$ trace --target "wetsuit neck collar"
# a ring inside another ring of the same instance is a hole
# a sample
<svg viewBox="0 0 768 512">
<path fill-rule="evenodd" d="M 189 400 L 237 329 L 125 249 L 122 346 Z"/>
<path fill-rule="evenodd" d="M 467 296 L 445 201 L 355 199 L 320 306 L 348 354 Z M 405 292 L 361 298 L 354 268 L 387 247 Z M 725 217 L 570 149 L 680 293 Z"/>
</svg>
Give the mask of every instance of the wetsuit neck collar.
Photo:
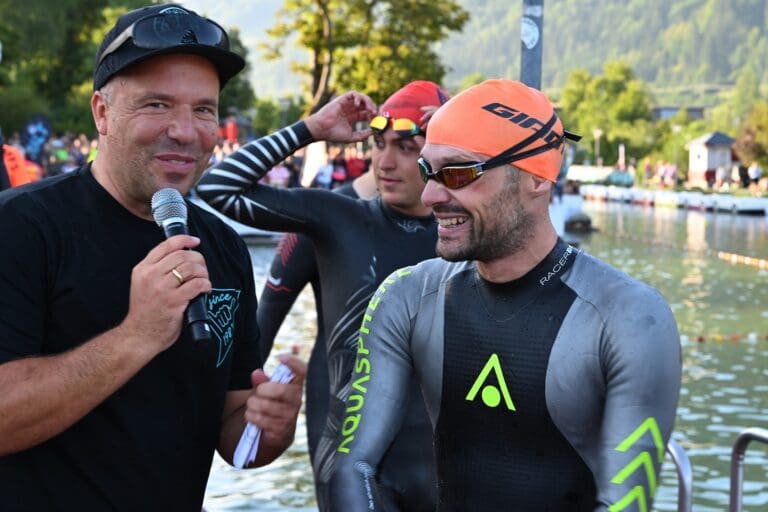
<svg viewBox="0 0 768 512">
<path fill-rule="evenodd" d="M 381 197 L 377 197 L 375 200 L 379 203 L 382 209 L 389 218 L 397 220 L 413 220 L 428 224 L 435 222 L 433 213 L 425 216 L 420 216 L 408 215 L 401 212 L 392 207 L 381 199 Z"/>
<path fill-rule="evenodd" d="M 504 283 L 493 283 L 484 279 L 477 272 L 477 277 L 482 280 L 489 289 L 495 289 L 501 292 L 520 288 L 549 286 L 560 281 L 560 279 L 568 270 L 574 262 L 577 249 L 564 241 L 560 238 L 558 238 L 553 249 L 534 267 L 529 272 L 517 279 Z"/>
</svg>

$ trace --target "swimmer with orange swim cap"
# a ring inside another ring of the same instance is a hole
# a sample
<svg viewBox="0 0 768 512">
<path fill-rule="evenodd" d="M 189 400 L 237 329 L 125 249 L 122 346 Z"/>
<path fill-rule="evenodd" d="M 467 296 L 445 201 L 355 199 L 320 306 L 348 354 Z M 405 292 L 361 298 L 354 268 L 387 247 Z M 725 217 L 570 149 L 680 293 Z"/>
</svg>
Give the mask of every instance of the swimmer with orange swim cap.
<svg viewBox="0 0 768 512">
<path fill-rule="evenodd" d="M 426 185 L 421 200 L 433 209 L 438 222 L 437 258 L 392 273 L 370 302 L 359 339 L 353 382 L 361 383 L 360 392 L 349 400 L 331 487 L 334 510 L 381 510 L 375 478 L 389 438 L 401 420 L 411 378 L 419 382 L 433 428 L 438 471 L 438 510 L 520 510 L 579 511 L 634 510 L 637 501 L 651 508 L 665 446 L 673 427 L 680 384 L 681 361 L 678 329 L 667 303 L 655 290 L 559 239 L 548 214 L 549 196 L 561 163 L 564 144 L 578 137 L 565 131 L 546 95 L 521 83 L 507 80 L 489 80 L 458 94 L 434 113 L 419 162 Z"/>
</svg>

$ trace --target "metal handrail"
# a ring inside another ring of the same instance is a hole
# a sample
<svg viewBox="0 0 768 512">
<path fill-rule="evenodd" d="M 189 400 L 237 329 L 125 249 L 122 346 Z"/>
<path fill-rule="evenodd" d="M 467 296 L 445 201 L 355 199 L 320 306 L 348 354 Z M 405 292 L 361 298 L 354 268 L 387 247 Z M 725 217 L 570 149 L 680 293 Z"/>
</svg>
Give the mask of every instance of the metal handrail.
<svg viewBox="0 0 768 512">
<path fill-rule="evenodd" d="M 692 467 L 689 458 L 683 448 L 674 440 L 670 439 L 667 445 L 667 451 L 670 455 L 675 466 L 678 478 L 678 512 L 692 512 L 692 498 L 693 476 Z"/>
<path fill-rule="evenodd" d="M 741 512 L 743 495 L 742 491 L 743 483 L 743 465 L 745 454 L 747 447 L 751 441 L 757 441 L 768 444 L 768 430 L 760 428 L 749 428 L 740 433 L 737 437 L 733 446 L 731 460 L 730 501 L 729 512 Z"/>
</svg>

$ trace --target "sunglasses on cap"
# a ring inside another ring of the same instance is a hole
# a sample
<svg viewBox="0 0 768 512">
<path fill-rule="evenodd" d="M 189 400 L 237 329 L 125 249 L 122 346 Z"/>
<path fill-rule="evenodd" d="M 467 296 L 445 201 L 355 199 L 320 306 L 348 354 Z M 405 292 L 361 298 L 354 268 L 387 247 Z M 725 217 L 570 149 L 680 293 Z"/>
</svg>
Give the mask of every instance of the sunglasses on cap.
<svg viewBox="0 0 768 512">
<path fill-rule="evenodd" d="M 413 120 L 406 118 L 391 119 L 391 118 L 384 116 L 378 115 L 371 120 L 369 125 L 371 129 L 381 134 L 385 132 L 391 124 L 393 130 L 399 137 L 408 137 L 423 134 L 422 130 Z"/>
<path fill-rule="evenodd" d="M 548 132 L 557 120 L 557 116 L 553 115 L 549 122 L 531 136 L 484 162 L 473 162 L 450 164 L 436 170 L 432 169 L 431 165 L 420 157 L 418 161 L 421 177 L 425 183 L 430 179 L 434 179 L 450 189 L 456 189 L 461 188 L 471 183 L 488 171 L 494 168 L 531 157 L 546 151 L 559 148 L 565 139 L 576 141 L 580 140 L 581 136 L 566 131 L 560 136 L 551 141 L 533 149 L 521 152 L 521 150 Z"/>
<path fill-rule="evenodd" d="M 117 51 L 127 40 L 132 39 L 134 45 L 139 48 L 152 50 L 168 48 L 182 44 L 194 44 L 218 47 L 225 50 L 229 50 L 229 42 L 226 33 L 222 27 L 213 21 L 178 9 L 178 12 L 166 12 L 149 15 L 136 21 L 119 34 L 103 51 L 98 61 L 97 66 L 109 55 Z"/>
</svg>

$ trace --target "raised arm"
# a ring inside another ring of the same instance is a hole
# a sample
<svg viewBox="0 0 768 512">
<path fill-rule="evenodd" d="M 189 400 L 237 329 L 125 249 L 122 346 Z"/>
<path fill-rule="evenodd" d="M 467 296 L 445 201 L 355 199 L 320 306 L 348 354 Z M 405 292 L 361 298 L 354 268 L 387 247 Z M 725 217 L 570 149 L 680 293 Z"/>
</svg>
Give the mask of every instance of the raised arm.
<svg viewBox="0 0 768 512">
<path fill-rule="evenodd" d="M 354 92 L 348 92 L 332 101 L 305 121 L 300 121 L 275 133 L 247 144 L 210 169 L 198 184 L 197 191 L 201 198 L 219 211 L 240 222 L 264 229 L 288 231 L 305 231 L 308 220 L 312 220 L 319 207 L 313 212 L 306 212 L 309 206 L 326 198 L 323 191 L 295 189 L 277 190 L 258 182 L 273 166 L 301 147 L 315 140 L 325 140 L 331 142 L 354 142 L 368 138 L 370 130 L 356 131 L 356 123 L 371 118 L 376 108 L 367 96 Z"/>
</svg>

